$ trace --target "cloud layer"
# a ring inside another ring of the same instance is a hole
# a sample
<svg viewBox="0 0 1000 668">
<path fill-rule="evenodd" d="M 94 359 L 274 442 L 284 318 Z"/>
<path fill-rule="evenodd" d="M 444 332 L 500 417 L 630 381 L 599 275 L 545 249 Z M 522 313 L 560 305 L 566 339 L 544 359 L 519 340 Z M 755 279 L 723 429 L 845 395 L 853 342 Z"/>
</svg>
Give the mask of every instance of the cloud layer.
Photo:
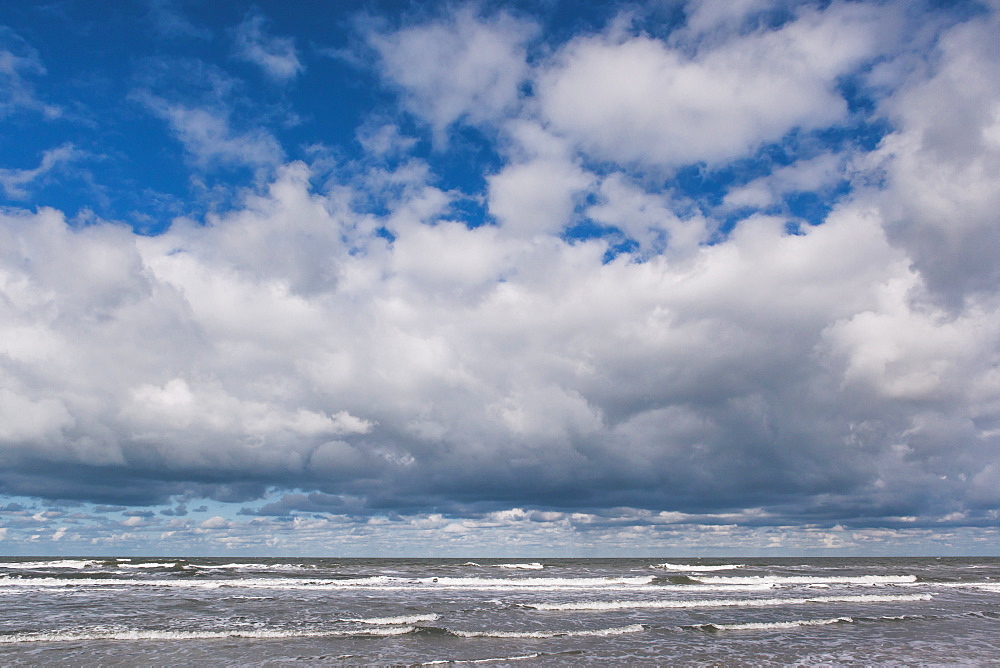
<svg viewBox="0 0 1000 668">
<path fill-rule="evenodd" d="M 546 533 L 590 551 L 673 544 L 682 549 L 882 549 L 881 529 L 929 549 L 970 549 L 1000 513 L 1000 220 L 1000 19 L 994 7 L 971 5 L 961 14 L 896 3 L 748 3 L 725 17 L 692 2 L 685 21 L 658 33 L 636 15 L 616 15 L 600 28 L 554 42 L 540 18 L 466 8 L 393 27 L 364 28 L 356 49 L 393 97 L 397 123 L 374 111 L 361 135 L 368 150 L 338 161 L 317 148 L 298 160 L 275 128 L 234 129 L 217 72 L 200 104 L 139 82 L 129 98 L 179 140 L 195 173 L 245 165 L 256 181 L 239 186 L 231 207 L 174 218 L 165 232 L 147 237 L 118 222 L 74 219 L 56 208 L 6 208 L 0 215 L 0 486 L 8 496 L 65 504 L 48 516 L 17 501 L 4 510 L 11 535 L 116 542 L 124 531 L 169 545 L 251 546 L 254 532 L 272 531 L 274 549 L 293 550 L 355 534 L 417 548 L 484 545 L 521 531 L 509 550 L 546 548 Z M 291 37 L 273 37 L 263 14 L 254 13 L 229 32 L 235 54 L 283 85 L 309 72 Z M 435 173 L 437 162 L 466 143 L 470 132 L 489 145 L 494 158 L 475 165 L 482 187 L 464 191 Z M 42 109 L 21 76 L 44 71 L 33 51 L 7 58 L 6 114 Z M 1 170 L 8 195 L 24 200 L 31 182 L 82 156 L 68 143 L 45 154 L 39 167 Z M 795 213 L 803 192 L 823 203 L 816 220 Z M 188 505 L 230 509 L 188 519 Z M 120 515 L 138 506 L 159 508 L 154 515 Z M 469 199 L 483 207 L 479 218 L 462 213 Z M 73 502 L 92 504 L 72 519 Z"/>
</svg>

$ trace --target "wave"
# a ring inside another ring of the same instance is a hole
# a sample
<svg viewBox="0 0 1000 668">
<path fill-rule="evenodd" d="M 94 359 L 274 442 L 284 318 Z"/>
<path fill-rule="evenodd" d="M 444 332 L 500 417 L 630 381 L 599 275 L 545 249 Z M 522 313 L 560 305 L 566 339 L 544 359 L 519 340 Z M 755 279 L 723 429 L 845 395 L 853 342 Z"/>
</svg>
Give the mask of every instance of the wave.
<svg viewBox="0 0 1000 668">
<path fill-rule="evenodd" d="M 430 614 L 375 618 L 362 618 L 346 619 L 342 621 L 355 622 L 372 625 L 409 625 L 421 622 L 428 622 L 438 620 L 438 614 Z"/>
<path fill-rule="evenodd" d="M 122 630 L 95 629 L 88 631 L 20 633 L 8 635 L 0 635 L 0 644 L 14 644 L 38 642 L 73 642 L 114 640 L 131 641 L 195 640 L 232 638 L 267 639 L 314 637 L 356 636 L 360 637 L 405 635 L 417 631 L 417 626 L 399 626 L 398 627 L 376 628 L 357 630 L 269 630 L 265 629 L 253 630 L 191 631 L 147 630 L 126 629 Z"/>
<path fill-rule="evenodd" d="M 32 578 L 0 577 L 0 588 L 41 588 L 64 587 L 143 587 L 207 589 L 328 590 L 346 590 L 369 589 L 383 591 L 445 589 L 529 589 L 538 591 L 575 589 L 632 590 L 651 585 L 655 576 L 587 578 L 469 578 L 441 577 L 419 578 L 398 578 L 385 575 L 352 579 L 315 579 L 251 578 L 200 580 L 178 579 L 73 578 L 47 577 Z"/>
<path fill-rule="evenodd" d="M 512 570 L 542 570 L 545 566 L 539 562 L 517 563 L 482 564 L 472 561 L 471 561 L 460 564 L 462 566 L 496 568 Z"/>
<path fill-rule="evenodd" d="M 600 637 L 611 636 L 640 632 L 645 628 L 641 623 L 625 626 L 591 630 L 561 631 L 507 631 L 491 630 L 481 631 L 447 630 L 448 633 L 461 637 L 520 638 L 531 638 L 535 639 L 561 637 L 573 637 L 596 636 Z"/>
<path fill-rule="evenodd" d="M 996 582 L 992 583 L 976 583 L 971 586 L 981 590 L 993 592 L 1000 592 L 1000 583 Z"/>
<path fill-rule="evenodd" d="M 468 664 L 476 664 L 536 659 L 544 656 L 540 652 L 530 654 L 491 658 L 463 660 L 448 659 L 428 661 L 415 665 L 422 666 L 445 665 Z"/>
<path fill-rule="evenodd" d="M 227 564 L 191 564 L 190 567 L 200 570 L 214 571 L 227 570 L 262 571 L 289 571 L 316 570 L 317 566 L 306 564 L 272 564 L 250 563 L 229 563 Z"/>
<path fill-rule="evenodd" d="M 102 561 L 88 560 L 79 560 L 63 559 L 61 560 L 21 562 L 0 562 L 0 568 L 15 570 L 21 569 L 28 570 L 33 570 L 57 568 L 58 569 L 79 569 L 99 567 L 103 565 Z"/>
<path fill-rule="evenodd" d="M 787 629 L 808 626 L 820 626 L 836 624 L 852 623 L 856 620 L 847 616 L 824 619 L 796 620 L 780 622 L 771 622 L 728 624 L 708 623 L 681 627 L 687 629 L 693 629 L 709 631 L 732 631 L 755 630 L 770 630 Z"/>
<path fill-rule="evenodd" d="M 780 585 L 792 584 L 797 585 L 833 584 L 870 586 L 908 584 L 917 582 L 917 577 L 913 575 L 877 575 L 855 576 L 817 576 L 747 576 L 743 577 L 721 576 L 689 576 L 692 580 L 706 584 L 742 584 L 765 583 Z"/>
<path fill-rule="evenodd" d="M 650 566 L 650 568 L 662 569 L 671 571 L 694 572 L 706 572 L 715 571 L 734 570 L 744 568 L 744 564 L 703 565 L 701 565 L 662 563 Z"/>
<path fill-rule="evenodd" d="M 899 595 L 865 595 L 821 596 L 805 598 L 722 599 L 680 600 L 636 601 L 604 601 L 561 603 L 543 603 L 517 604 L 521 607 L 545 611 L 602 611 L 632 609 L 679 609 L 725 607 L 770 607 L 818 603 L 868 603 L 924 601 L 933 599 L 930 594 Z"/>
<path fill-rule="evenodd" d="M 921 615 L 893 615 L 891 616 L 865 617 L 854 617 L 846 616 L 822 619 L 811 619 L 784 621 L 731 624 L 710 623 L 682 626 L 681 628 L 688 630 L 727 631 L 784 629 L 807 626 L 819 626 L 837 624 L 899 622 L 928 619 Z"/>
<path fill-rule="evenodd" d="M 416 579 L 408 582 L 444 587 L 479 588 L 591 588 L 651 585 L 655 580 L 655 576 L 631 576 L 627 577 L 541 578 L 481 578 L 437 577 Z"/>
</svg>

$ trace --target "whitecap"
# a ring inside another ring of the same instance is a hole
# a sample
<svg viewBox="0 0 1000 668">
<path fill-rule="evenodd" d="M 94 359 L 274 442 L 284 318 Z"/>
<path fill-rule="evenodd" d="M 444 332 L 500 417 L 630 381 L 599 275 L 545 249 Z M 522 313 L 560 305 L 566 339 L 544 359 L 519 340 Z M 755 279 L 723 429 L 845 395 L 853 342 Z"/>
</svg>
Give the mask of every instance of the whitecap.
<svg viewBox="0 0 1000 668">
<path fill-rule="evenodd" d="M 497 564 L 496 566 L 501 569 L 524 570 L 540 570 L 544 568 L 544 565 L 538 562 L 533 562 L 529 563 L 507 563 Z"/>
<path fill-rule="evenodd" d="M 643 624 L 634 624 L 628 626 L 591 630 L 561 631 L 501 631 L 497 630 L 475 631 L 449 630 L 450 633 L 463 637 L 521 638 L 540 638 L 567 637 L 598 636 L 609 636 L 640 632 L 644 630 Z"/>
<path fill-rule="evenodd" d="M 367 618 L 345 619 L 344 621 L 361 623 L 372 625 L 408 625 L 417 623 L 434 621 L 438 619 L 438 614 L 419 614 L 415 615 L 375 618 Z"/>
<path fill-rule="evenodd" d="M 852 576 L 826 576 L 817 575 L 813 576 L 747 576 L 743 577 L 721 576 L 691 576 L 692 580 L 707 584 L 741 584 L 768 583 L 776 585 L 805 585 L 828 584 L 871 586 L 907 584 L 915 583 L 918 579 L 913 575 L 874 575 Z"/>
<path fill-rule="evenodd" d="M 312 579 L 290 580 L 286 578 L 247 578 L 208 580 L 171 579 L 157 580 L 138 580 L 119 578 L 84 578 L 66 579 L 54 577 L 26 579 L 0 576 L 0 588 L 91 587 L 112 587 L 116 586 L 207 589 L 262 589 L 278 591 L 311 590 L 344 590 L 371 589 L 380 591 L 419 590 L 442 588 L 467 589 L 529 589 L 537 591 L 574 589 L 633 590 L 660 589 L 651 585 L 655 576 L 607 578 L 453 578 L 447 577 L 410 579 L 381 576 L 352 579 Z"/>
<path fill-rule="evenodd" d="M 766 630 L 775 630 L 809 626 L 820 626 L 844 623 L 853 623 L 854 619 L 846 616 L 826 619 L 794 620 L 779 622 L 767 622 L 732 624 L 725 624 L 711 623 L 698 625 L 698 628 L 721 631 Z"/>
<path fill-rule="evenodd" d="M 55 568 L 62 569 L 79 569 L 96 567 L 101 565 L 100 562 L 92 560 L 82 560 L 60 559 L 58 560 L 22 562 L 6 562 L 0 563 L 0 568 L 16 570 L 19 569 L 34 570 Z"/>
<path fill-rule="evenodd" d="M 441 587 L 482 588 L 540 588 L 544 589 L 569 588 L 592 588 L 649 585 L 655 580 L 655 576 L 637 576 L 635 577 L 566 578 L 462 578 L 445 577 L 425 578 L 416 581 L 422 584 L 431 584 Z"/>
<path fill-rule="evenodd" d="M 712 599 L 684 600 L 596 601 L 587 602 L 518 604 L 522 607 L 545 611 L 602 611 L 632 609 L 681 609 L 723 607 L 742 607 L 746 608 L 809 604 L 816 603 L 866 603 L 922 601 L 931 600 L 932 596 L 928 594 L 899 595 L 864 595 L 822 596 L 803 598 Z"/>
<path fill-rule="evenodd" d="M 97 640 L 119 640 L 130 641 L 151 640 L 193 640 L 235 638 L 268 639 L 307 637 L 346 636 L 390 636 L 407 634 L 416 631 L 416 626 L 399 626 L 349 631 L 345 630 L 271 630 L 265 629 L 251 630 L 237 629 L 218 631 L 184 631 L 127 629 L 119 630 L 97 629 L 78 631 L 66 631 L 23 633 L 0 635 L 0 644 L 13 644 L 37 642 L 77 642 Z"/>
<path fill-rule="evenodd" d="M 657 568 L 671 571 L 692 572 L 704 572 L 715 571 L 734 570 L 744 568 L 744 564 L 703 565 L 680 564 L 666 563 L 662 563 L 650 566 L 650 568 Z"/>
<path fill-rule="evenodd" d="M 521 660 L 529 660 L 538 658 L 543 655 L 536 653 L 530 654 L 491 658 L 462 660 L 451 659 L 437 660 L 424 662 L 416 665 L 424 666 L 441 665 L 474 664 L 514 661 Z"/>
</svg>

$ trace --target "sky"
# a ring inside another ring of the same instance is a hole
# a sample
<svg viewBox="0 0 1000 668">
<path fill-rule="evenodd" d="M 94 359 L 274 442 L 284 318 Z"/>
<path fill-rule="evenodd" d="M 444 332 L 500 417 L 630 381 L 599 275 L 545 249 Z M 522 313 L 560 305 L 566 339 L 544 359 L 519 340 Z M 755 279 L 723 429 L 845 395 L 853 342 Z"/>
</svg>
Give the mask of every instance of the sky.
<svg viewBox="0 0 1000 668">
<path fill-rule="evenodd" d="M 239 2 L 232 0 L 45 1 L 0 3 L 0 552 L 10 555 L 532 556 L 998 554 L 1000 531 L 1000 5 L 995 0 L 516 2 Z"/>
</svg>

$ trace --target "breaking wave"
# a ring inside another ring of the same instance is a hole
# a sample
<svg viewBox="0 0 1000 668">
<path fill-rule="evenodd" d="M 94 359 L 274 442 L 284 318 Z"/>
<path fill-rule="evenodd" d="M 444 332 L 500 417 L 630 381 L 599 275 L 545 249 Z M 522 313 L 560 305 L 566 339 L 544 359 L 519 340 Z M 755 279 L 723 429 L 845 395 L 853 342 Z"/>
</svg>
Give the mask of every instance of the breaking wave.
<svg viewBox="0 0 1000 668">
<path fill-rule="evenodd" d="M 520 607 L 546 611 L 601 611 L 635 609 L 679 609 L 725 607 L 770 607 L 819 603 L 867 603 L 923 601 L 932 600 L 931 594 L 912 594 L 908 595 L 863 595 L 823 596 L 802 598 L 721 599 L 637 601 L 602 601 L 559 603 L 541 603 L 519 604 Z"/>
<path fill-rule="evenodd" d="M 421 622 L 428 622 L 438 620 L 438 614 L 429 614 L 376 618 L 364 618 L 346 619 L 342 621 L 354 622 L 372 625 L 409 625 Z"/>
<path fill-rule="evenodd" d="M 641 623 L 632 625 L 592 630 L 560 631 L 508 631 L 490 630 L 482 631 L 446 630 L 450 634 L 466 638 L 479 637 L 504 638 L 534 638 L 538 639 L 560 637 L 574 637 L 595 636 L 602 637 L 641 632 L 645 628 Z"/>
<path fill-rule="evenodd" d="M 701 565 L 662 563 L 650 566 L 650 568 L 656 568 L 670 571 L 693 572 L 704 572 L 717 571 L 734 570 L 744 568 L 744 564 L 703 565 Z"/>
<path fill-rule="evenodd" d="M 774 630 L 789 629 L 798 627 L 819 626 L 847 623 L 853 623 L 855 619 L 845 616 L 825 619 L 795 620 L 789 621 L 731 624 L 710 623 L 686 626 L 681 628 L 711 631 L 733 631 L 756 630 Z"/>
<path fill-rule="evenodd" d="M 56 569 L 76 569 L 91 568 L 103 565 L 101 561 L 87 560 L 77 560 L 65 559 L 63 560 L 21 562 L 0 562 L 0 568 L 14 570 L 22 569 L 27 570 L 34 570 L 55 568 Z"/>
<path fill-rule="evenodd" d="M 472 589 L 523 589 L 544 590 L 589 588 L 608 589 L 633 588 L 652 584 L 655 576 L 591 578 L 457 578 L 453 577 L 397 578 L 386 575 L 351 579 L 334 579 L 241 578 L 224 580 L 145 579 L 139 580 L 116 578 L 74 578 L 42 577 L 36 578 L 0 577 L 0 588 L 40 588 L 80 586 L 109 587 L 119 586 L 138 587 L 210 589 L 325 590 L 370 589 L 385 591 L 439 588 Z"/>
<path fill-rule="evenodd" d="M 917 577 L 913 575 L 877 575 L 855 576 L 830 576 L 815 575 L 811 576 L 747 576 L 743 577 L 725 576 L 689 576 L 692 580 L 707 584 L 743 584 L 766 583 L 776 585 L 807 585 L 830 584 L 871 586 L 909 584 L 917 582 Z"/>
<path fill-rule="evenodd" d="M 372 636 L 394 636 L 416 632 L 418 627 L 408 626 L 354 630 L 319 630 L 315 631 L 299 630 L 247 630 L 239 629 L 216 631 L 137 630 L 133 629 L 115 630 L 97 629 L 82 631 L 37 632 L 0 635 L 0 644 L 11 644 L 41 642 L 76 642 L 102 640 L 136 641 L 193 640 L 236 638 L 261 639 L 295 638 L 299 637 Z"/>
</svg>

